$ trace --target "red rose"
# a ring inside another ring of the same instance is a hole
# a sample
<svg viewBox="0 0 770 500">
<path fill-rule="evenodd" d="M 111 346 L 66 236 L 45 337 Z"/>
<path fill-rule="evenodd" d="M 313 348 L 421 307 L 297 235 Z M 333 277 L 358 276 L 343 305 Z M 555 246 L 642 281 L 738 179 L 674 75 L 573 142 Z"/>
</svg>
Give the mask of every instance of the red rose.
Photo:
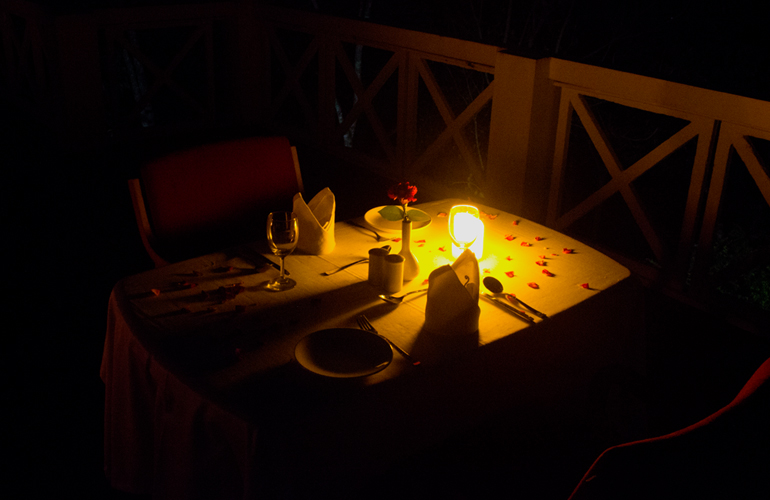
<svg viewBox="0 0 770 500">
<path fill-rule="evenodd" d="M 401 205 L 405 205 L 408 203 L 417 201 L 415 197 L 417 191 L 417 187 L 412 185 L 408 182 L 403 182 L 389 188 L 388 193 L 389 198 L 397 201 Z"/>
</svg>

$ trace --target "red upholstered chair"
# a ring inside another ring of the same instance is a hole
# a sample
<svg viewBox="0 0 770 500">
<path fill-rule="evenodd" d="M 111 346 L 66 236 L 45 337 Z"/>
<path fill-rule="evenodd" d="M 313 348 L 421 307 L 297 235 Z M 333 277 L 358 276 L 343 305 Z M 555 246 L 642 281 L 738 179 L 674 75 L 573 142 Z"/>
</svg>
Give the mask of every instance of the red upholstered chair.
<svg viewBox="0 0 770 500">
<path fill-rule="evenodd" d="M 265 226 L 268 213 L 277 210 L 291 210 L 293 196 L 303 188 L 296 150 L 285 137 L 256 137 L 209 144 L 167 155 L 152 161 L 142 167 L 140 179 L 129 179 L 129 186 L 136 218 L 143 244 L 157 267 L 238 244 L 265 238 Z"/>
<path fill-rule="evenodd" d="M 758 369 L 734 399 L 724 407 L 699 422 L 666 435 L 619 445 L 606 449 L 595 461 L 571 495 L 570 500 L 605 499 L 737 499 L 770 499 L 770 381 L 770 359 L 767 359 Z"/>
</svg>

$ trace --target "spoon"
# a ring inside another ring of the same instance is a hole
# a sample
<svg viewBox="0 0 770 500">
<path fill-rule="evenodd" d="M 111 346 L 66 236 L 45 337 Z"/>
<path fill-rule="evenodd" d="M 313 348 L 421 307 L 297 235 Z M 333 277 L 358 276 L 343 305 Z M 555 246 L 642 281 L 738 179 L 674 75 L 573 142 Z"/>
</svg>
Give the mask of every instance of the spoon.
<svg viewBox="0 0 770 500">
<path fill-rule="evenodd" d="M 497 279 L 491 276 L 488 276 L 483 279 L 483 283 L 488 290 L 494 294 L 502 294 L 504 289 L 502 283 Z M 534 314 L 542 319 L 546 319 L 547 315 L 535 309 L 522 301 L 517 297 L 515 297 L 509 294 L 505 294 L 507 298 L 514 298 L 520 304 L 528 309 Z"/>
<path fill-rule="evenodd" d="M 321 275 L 326 276 L 330 276 L 347 268 L 357 264 L 365 262 L 369 260 L 368 258 L 363 258 L 350 263 L 337 268 L 331 271 L 321 273 Z M 381 247 L 389 252 L 391 248 L 390 245 L 385 245 Z"/>
<path fill-rule="evenodd" d="M 402 303 L 405 297 L 409 295 L 422 292 L 425 292 L 429 289 L 425 288 L 424 289 L 420 289 L 408 292 L 400 296 L 387 295 L 383 294 L 378 295 L 379 298 L 386 301 L 394 304 L 398 304 Z"/>
</svg>

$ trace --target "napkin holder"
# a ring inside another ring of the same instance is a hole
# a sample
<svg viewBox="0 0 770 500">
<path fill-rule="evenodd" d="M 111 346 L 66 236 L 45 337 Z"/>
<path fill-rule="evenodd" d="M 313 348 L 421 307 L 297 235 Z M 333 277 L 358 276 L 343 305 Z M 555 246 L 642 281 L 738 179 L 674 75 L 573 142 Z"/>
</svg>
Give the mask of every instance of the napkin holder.
<svg viewBox="0 0 770 500">
<path fill-rule="evenodd" d="M 299 235 L 297 249 L 306 254 L 322 255 L 332 252 L 335 246 L 335 236 L 334 231 L 336 202 L 335 197 L 331 190 L 327 187 L 314 196 L 309 203 L 305 202 L 301 193 L 297 193 L 293 199 L 293 210 L 298 219 Z"/>
</svg>

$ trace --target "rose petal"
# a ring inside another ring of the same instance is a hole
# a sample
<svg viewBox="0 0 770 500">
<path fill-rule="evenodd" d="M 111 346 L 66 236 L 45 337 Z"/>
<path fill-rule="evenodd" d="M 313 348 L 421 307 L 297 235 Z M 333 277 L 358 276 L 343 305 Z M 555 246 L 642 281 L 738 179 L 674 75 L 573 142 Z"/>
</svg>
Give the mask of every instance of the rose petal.
<svg viewBox="0 0 770 500">
<path fill-rule="evenodd" d="M 422 283 L 421 285 L 427 285 L 429 283 L 429 279 L 426 278 Z"/>
<path fill-rule="evenodd" d="M 523 242 L 522 241 L 521 246 L 529 247 L 533 245 L 527 242 Z"/>
<path fill-rule="evenodd" d="M 528 282 L 528 286 L 534 289 L 539 289 L 539 285 L 538 284 L 534 282 L 530 282 L 529 284 Z"/>
<path fill-rule="evenodd" d="M 443 246 L 438 248 L 440 251 L 445 252 L 446 250 L 446 248 L 447 247 Z"/>
<path fill-rule="evenodd" d="M 159 289 L 154 288 L 150 290 L 155 296 L 159 296 L 161 294 L 161 290 Z"/>
<path fill-rule="evenodd" d="M 574 249 L 564 248 L 563 251 L 564 254 L 570 254 L 574 252 Z"/>
<path fill-rule="evenodd" d="M 543 268 L 542 273 L 549 277 L 553 277 L 555 275 L 549 271 L 550 270 L 544 269 Z"/>
<path fill-rule="evenodd" d="M 515 238 L 516 237 L 510 234 L 506 234 L 508 235 L 505 235 L 505 239 L 509 241 L 513 241 Z"/>
<path fill-rule="evenodd" d="M 437 217 L 443 218 L 447 217 L 447 213 L 445 212 L 439 212 L 437 215 Z"/>
<path fill-rule="evenodd" d="M 518 220 L 514 220 L 512 223 L 512 225 L 517 226 L 519 222 Z"/>
<path fill-rule="evenodd" d="M 590 288 L 588 283 L 584 283 L 579 286 L 584 287 L 582 288 L 586 289 Z"/>
<path fill-rule="evenodd" d="M 540 266 L 546 266 L 547 264 L 546 262 L 541 260 L 542 261 L 536 261 L 536 264 Z"/>
<path fill-rule="evenodd" d="M 491 274 L 491 270 L 487 268 L 486 267 L 483 271 L 484 274 Z"/>
<path fill-rule="evenodd" d="M 505 272 L 506 276 L 510 278 L 513 278 L 514 276 L 514 272 L 512 271 L 509 271 Z"/>
<path fill-rule="evenodd" d="M 401 237 L 396 237 L 398 238 L 393 238 L 393 240 L 391 241 L 395 242 L 399 242 L 401 241 Z"/>
<path fill-rule="evenodd" d="M 513 260 L 511 256 L 507 256 L 506 259 L 506 260 L 511 261 Z"/>
<path fill-rule="evenodd" d="M 543 238 L 539 236 L 537 236 L 533 239 L 535 239 L 535 241 L 541 241 Z"/>
</svg>

